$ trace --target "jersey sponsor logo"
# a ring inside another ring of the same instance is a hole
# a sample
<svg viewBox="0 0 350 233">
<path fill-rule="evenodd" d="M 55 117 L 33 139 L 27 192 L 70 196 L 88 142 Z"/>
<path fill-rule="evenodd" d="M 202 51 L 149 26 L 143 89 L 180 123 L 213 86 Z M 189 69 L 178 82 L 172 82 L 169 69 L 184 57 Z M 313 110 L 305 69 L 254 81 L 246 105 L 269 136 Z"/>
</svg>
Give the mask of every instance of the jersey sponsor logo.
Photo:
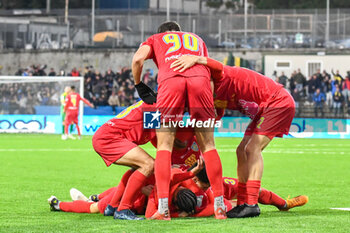
<svg viewBox="0 0 350 233">
<path fill-rule="evenodd" d="M 226 178 L 224 180 L 225 183 L 231 185 L 235 185 L 236 183 L 236 181 L 234 179 Z"/>
<path fill-rule="evenodd" d="M 197 161 L 196 158 L 195 154 L 192 154 L 185 160 L 185 164 L 190 167 Z"/>
<path fill-rule="evenodd" d="M 143 112 L 143 128 L 146 129 L 159 129 L 161 125 L 161 114 L 158 109 L 156 112 L 152 111 L 147 111 Z"/>
</svg>

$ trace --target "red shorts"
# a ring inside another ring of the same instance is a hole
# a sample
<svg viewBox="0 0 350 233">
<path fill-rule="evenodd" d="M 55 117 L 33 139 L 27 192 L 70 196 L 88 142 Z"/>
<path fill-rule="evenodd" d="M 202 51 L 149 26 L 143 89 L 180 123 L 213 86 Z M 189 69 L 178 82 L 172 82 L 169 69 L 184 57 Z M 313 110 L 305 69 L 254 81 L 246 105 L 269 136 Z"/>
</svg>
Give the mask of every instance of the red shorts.
<svg viewBox="0 0 350 233">
<path fill-rule="evenodd" d="M 178 76 L 176 77 L 167 79 L 162 81 L 159 85 L 157 100 L 157 107 L 162 114 L 162 119 L 176 121 L 181 120 L 183 115 L 185 106 L 189 108 L 189 112 L 192 120 L 193 119 L 204 121 L 215 117 L 213 98 L 213 95 L 210 84 L 210 80 L 206 77 L 199 76 L 195 77 L 186 77 Z"/>
<path fill-rule="evenodd" d="M 110 126 L 106 124 L 104 124 L 97 130 L 92 139 L 92 143 L 95 150 L 101 157 L 104 161 L 107 166 L 109 166 L 118 160 L 133 148 L 137 147 L 137 145 L 126 138 L 121 130 Z"/>
<path fill-rule="evenodd" d="M 260 104 L 258 113 L 248 126 L 246 130 L 245 135 L 249 136 L 253 134 L 265 135 L 271 139 L 275 137 L 283 137 L 283 134 L 288 134 L 293 119 L 295 114 L 295 104 L 293 99 L 289 93 L 285 89 L 281 89 L 268 102 Z"/>
<path fill-rule="evenodd" d="M 65 121 L 65 123 L 71 125 L 69 124 L 75 123 L 73 124 L 78 124 L 78 117 L 79 113 L 76 111 L 70 111 L 68 110 L 66 114 Z"/>
</svg>

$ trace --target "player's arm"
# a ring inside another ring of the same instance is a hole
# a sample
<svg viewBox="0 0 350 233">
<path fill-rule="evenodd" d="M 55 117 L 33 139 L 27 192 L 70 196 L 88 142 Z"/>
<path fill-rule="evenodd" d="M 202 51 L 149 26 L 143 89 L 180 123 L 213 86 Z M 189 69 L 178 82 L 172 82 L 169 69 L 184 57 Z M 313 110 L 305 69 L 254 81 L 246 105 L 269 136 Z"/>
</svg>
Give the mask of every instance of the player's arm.
<svg viewBox="0 0 350 233">
<path fill-rule="evenodd" d="M 198 56 L 186 55 L 184 55 L 174 61 L 171 65 L 170 68 L 175 68 L 172 70 L 182 72 L 193 66 L 197 64 L 204 65 L 206 66 L 211 70 L 212 76 L 215 80 L 221 77 L 223 72 L 223 64 L 220 62 L 208 57 Z"/>
<path fill-rule="evenodd" d="M 145 60 L 147 60 L 149 55 L 151 51 L 151 47 L 148 45 L 142 45 L 136 52 L 133 57 L 132 64 L 132 72 L 134 79 L 135 86 L 141 82 L 141 76 L 143 65 Z"/>
<path fill-rule="evenodd" d="M 189 171 L 185 172 L 183 172 L 179 169 L 178 168 L 179 172 L 173 173 L 171 178 L 171 182 L 170 185 L 174 185 L 181 182 L 194 177 L 197 174 L 204 168 L 204 163 L 202 158 L 200 158 L 197 163 L 197 166 L 196 166 Z"/>
<path fill-rule="evenodd" d="M 144 62 L 144 61 L 148 59 L 151 53 L 151 47 L 148 45 L 142 45 L 137 51 L 134 55 L 132 62 L 132 72 L 134 79 L 135 87 L 140 97 L 145 103 L 150 104 L 154 104 L 156 101 L 156 95 L 150 87 L 149 87 L 141 81 L 141 75 Z"/>
<path fill-rule="evenodd" d="M 91 103 L 86 99 L 80 96 L 80 99 L 86 104 L 92 108 L 94 108 L 94 105 Z"/>
</svg>

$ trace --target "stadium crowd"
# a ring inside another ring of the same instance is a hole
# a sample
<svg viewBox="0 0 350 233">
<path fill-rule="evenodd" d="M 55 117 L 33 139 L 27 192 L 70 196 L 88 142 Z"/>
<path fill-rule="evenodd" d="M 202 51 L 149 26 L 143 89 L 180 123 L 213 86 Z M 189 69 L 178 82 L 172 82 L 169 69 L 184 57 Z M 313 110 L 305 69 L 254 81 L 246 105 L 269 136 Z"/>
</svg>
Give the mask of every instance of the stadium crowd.
<svg viewBox="0 0 350 233">
<path fill-rule="evenodd" d="M 283 85 L 292 95 L 296 103 L 296 116 L 304 115 L 302 110 L 313 108 L 313 113 L 315 117 L 324 117 L 326 111 L 331 112 L 334 117 L 343 117 L 346 112 L 350 113 L 350 71 L 348 71 L 345 78 L 338 71 L 329 73 L 325 69 L 321 74 L 320 70 L 308 78 L 299 69 L 294 71 L 289 78 L 282 71 L 279 75 L 276 71 L 272 74 L 271 78 Z M 115 107 L 122 106 L 129 106 L 136 102 L 139 98 L 132 81 L 131 69 L 128 67 L 124 67 L 120 70 L 115 72 L 110 69 L 103 73 L 90 66 L 85 67 L 84 70 L 73 68 L 68 74 L 63 70 L 56 72 L 52 67 L 46 73 L 47 65 L 33 65 L 27 68 L 18 70 L 14 75 L 21 76 L 84 76 L 84 97 L 96 106 L 111 106 L 115 114 Z M 51 83 L 43 83 L 39 85 L 35 85 L 27 83 L 14 83 L 8 84 L 2 83 L 0 86 L 0 97 L 1 101 L 0 110 L 0 114 L 35 114 L 34 105 L 59 105 L 60 88 Z M 152 88 L 157 90 L 157 77 L 151 69 L 148 69 L 143 77 L 144 82 Z M 233 115 L 238 114 L 228 111 L 227 115 Z"/>
<path fill-rule="evenodd" d="M 334 117 L 343 117 L 346 109 L 349 115 L 350 113 L 350 71 L 348 71 L 345 78 L 340 74 L 338 70 L 335 73 L 332 69 L 331 74 L 325 70 L 321 73 L 319 68 L 315 74 L 312 75 L 307 79 L 301 72 L 299 68 L 298 70 L 293 72 L 289 79 L 282 71 L 280 75 L 278 75 L 276 70 L 272 76 L 276 81 L 284 86 L 290 92 L 294 99 L 296 104 L 296 116 L 300 115 L 302 110 L 313 105 L 314 111 L 314 117 L 324 117 L 325 110 L 332 112 Z"/>
<path fill-rule="evenodd" d="M 112 106 L 114 114 L 115 112 L 115 107 L 122 106 L 129 106 L 136 102 L 139 98 L 132 81 L 131 73 L 131 69 L 127 67 L 123 67 L 120 71 L 114 72 L 109 68 L 104 74 L 96 70 L 91 66 L 87 66 L 84 70 L 79 70 L 74 68 L 67 74 L 63 70 L 56 72 L 52 67 L 47 74 L 46 70 L 46 65 L 33 65 L 27 68 L 18 70 L 14 75 L 19 76 L 84 76 L 84 97 L 96 106 Z M 38 105 L 59 105 L 59 98 L 63 88 L 52 83 L 34 83 L 12 82 L 10 83 L 0 83 L 0 97 L 1 101 L 0 110 L 0 114 L 35 114 L 35 110 L 33 106 Z M 157 88 L 156 79 L 153 75 L 153 70 L 149 69 L 143 76 L 144 82 L 155 90 Z"/>
</svg>

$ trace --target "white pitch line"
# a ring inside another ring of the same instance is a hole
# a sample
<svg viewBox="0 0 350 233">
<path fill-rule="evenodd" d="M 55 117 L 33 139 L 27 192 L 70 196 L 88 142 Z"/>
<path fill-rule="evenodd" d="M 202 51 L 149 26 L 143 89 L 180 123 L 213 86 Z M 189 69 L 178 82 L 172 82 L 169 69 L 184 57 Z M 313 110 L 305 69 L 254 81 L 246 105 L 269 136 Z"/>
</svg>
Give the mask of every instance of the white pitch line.
<svg viewBox="0 0 350 233">
<path fill-rule="evenodd" d="M 85 151 L 93 151 L 93 149 L 58 149 L 46 148 L 34 149 L 24 148 L 22 149 L 0 149 L 0 152 L 49 152 L 53 151 L 64 152 L 68 152 Z"/>
<path fill-rule="evenodd" d="M 267 150 L 262 153 L 267 154 L 308 154 L 331 155 L 329 154 L 336 155 L 341 155 L 350 154 L 349 152 L 339 151 L 340 152 L 334 151 L 328 151 L 316 150 L 312 151 L 294 150 Z M 12 148 L 8 149 L 0 149 L 0 152 L 54 152 L 52 151 L 59 152 L 91 152 L 95 151 L 91 148 L 92 149 L 62 149 L 42 148 L 38 149 L 24 148 Z M 217 149 L 219 153 L 220 152 L 230 152 L 234 153 L 237 151 L 234 149 Z M 149 150 L 152 152 L 155 152 L 156 150 L 157 149 L 153 148 Z"/>
<path fill-rule="evenodd" d="M 350 208 L 331 208 L 329 209 L 337 210 L 350 211 Z"/>
</svg>

